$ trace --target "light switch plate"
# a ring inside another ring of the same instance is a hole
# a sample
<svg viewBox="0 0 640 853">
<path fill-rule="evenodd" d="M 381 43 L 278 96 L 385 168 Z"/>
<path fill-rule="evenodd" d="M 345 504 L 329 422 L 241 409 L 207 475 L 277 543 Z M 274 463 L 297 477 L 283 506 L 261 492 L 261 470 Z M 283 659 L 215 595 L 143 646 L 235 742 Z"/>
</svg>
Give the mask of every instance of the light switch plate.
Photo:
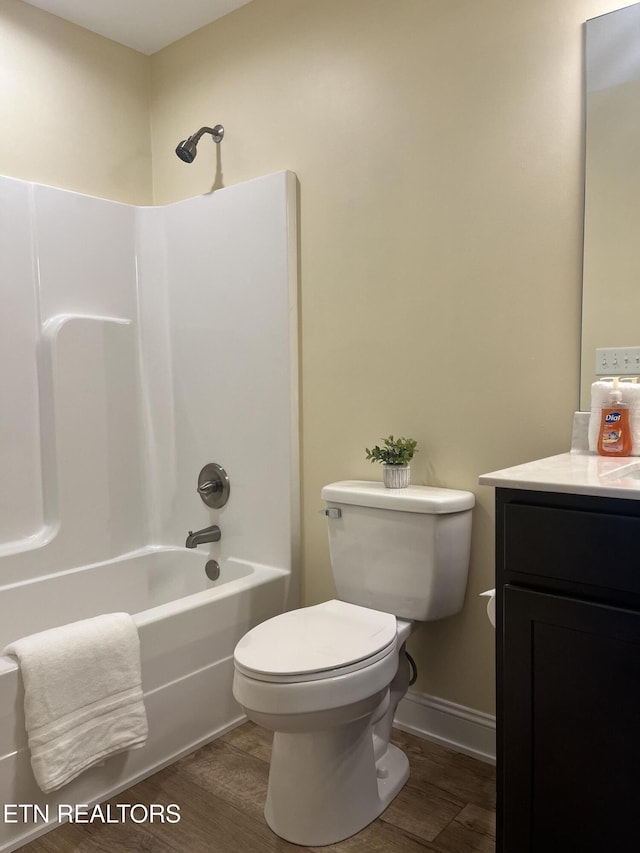
<svg viewBox="0 0 640 853">
<path fill-rule="evenodd" d="M 640 376 L 640 347 L 609 347 L 609 348 L 596 348 L 596 375 L 601 376 L 616 376 L 635 375 Z"/>
</svg>

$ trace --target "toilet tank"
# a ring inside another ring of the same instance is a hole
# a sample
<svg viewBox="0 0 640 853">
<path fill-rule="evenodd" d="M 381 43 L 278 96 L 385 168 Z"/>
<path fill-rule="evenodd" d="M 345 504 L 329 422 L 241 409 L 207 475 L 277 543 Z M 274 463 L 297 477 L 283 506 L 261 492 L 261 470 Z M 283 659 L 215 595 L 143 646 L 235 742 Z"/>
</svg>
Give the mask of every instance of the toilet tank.
<svg viewBox="0 0 640 853">
<path fill-rule="evenodd" d="M 347 602 L 391 613 L 401 618 L 422 621 L 441 619 L 459 612 L 463 605 L 469 566 L 472 509 L 476 500 L 471 492 L 418 485 L 400 489 L 388 489 L 382 483 L 365 481 L 342 481 L 325 486 L 320 494 L 326 503 L 331 562 L 338 598 Z"/>
</svg>

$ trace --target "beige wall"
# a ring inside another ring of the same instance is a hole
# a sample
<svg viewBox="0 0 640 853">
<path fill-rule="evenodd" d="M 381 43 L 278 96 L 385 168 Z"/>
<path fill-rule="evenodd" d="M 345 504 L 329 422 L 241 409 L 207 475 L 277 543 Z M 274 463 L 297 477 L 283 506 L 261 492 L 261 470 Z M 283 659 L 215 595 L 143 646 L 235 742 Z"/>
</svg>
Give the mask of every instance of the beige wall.
<svg viewBox="0 0 640 853">
<path fill-rule="evenodd" d="M 312 603 L 334 594 L 319 495 L 322 484 L 341 478 L 379 478 L 380 472 L 364 460 L 364 447 L 390 433 L 411 435 L 420 441 L 412 481 L 472 490 L 477 494 L 471 573 L 465 610 L 460 616 L 421 628 L 410 644 L 420 670 L 418 689 L 483 710 L 493 709 L 493 637 L 477 592 L 493 585 L 493 491 L 476 484 L 480 473 L 568 449 L 572 414 L 578 403 L 582 205 L 582 22 L 617 4 L 582 0 L 524 2 L 457 0 L 257 0 L 151 57 L 154 200 L 162 203 L 204 192 L 213 185 L 216 168 L 214 145 L 206 138 L 193 166 L 183 166 L 171 152 L 177 141 L 203 124 L 223 123 L 227 134 L 219 152 L 225 185 L 284 168 L 295 170 L 300 180 L 301 344 L 305 602 Z"/>
<path fill-rule="evenodd" d="M 146 204 L 151 202 L 151 175 L 149 111 L 149 58 L 17 0 L 0 0 L 0 113 L 2 120 L 0 139 L 0 174 L 132 203 Z"/>
<path fill-rule="evenodd" d="M 486 0 L 257 0 L 150 58 L 140 56 L 12 0 L 0 0 L 3 83 L 0 106 L 12 125 L 0 141 L 0 172 L 127 201 L 147 201 L 146 74 L 150 67 L 154 202 L 164 203 L 285 168 L 295 171 L 300 179 L 300 307 L 305 599 L 309 604 L 334 594 L 319 495 L 322 484 L 341 478 L 377 478 L 380 472 L 364 460 L 364 447 L 392 432 L 417 437 L 421 449 L 413 467 L 413 481 L 469 489 L 477 493 L 471 573 L 465 610 L 460 616 L 421 628 L 410 644 L 420 669 L 419 689 L 484 711 L 493 709 L 493 636 L 477 593 L 493 584 L 493 491 L 476 485 L 479 473 L 567 449 L 578 394 L 582 204 L 582 22 L 621 4 L 618 0 Z M 177 142 L 203 124 L 224 123 L 227 134 L 219 150 L 205 137 L 195 164 L 186 167 L 172 153 Z M 97 124 L 88 133 L 80 128 L 87 119 Z M 29 134 L 38 120 L 44 132 Z"/>
</svg>

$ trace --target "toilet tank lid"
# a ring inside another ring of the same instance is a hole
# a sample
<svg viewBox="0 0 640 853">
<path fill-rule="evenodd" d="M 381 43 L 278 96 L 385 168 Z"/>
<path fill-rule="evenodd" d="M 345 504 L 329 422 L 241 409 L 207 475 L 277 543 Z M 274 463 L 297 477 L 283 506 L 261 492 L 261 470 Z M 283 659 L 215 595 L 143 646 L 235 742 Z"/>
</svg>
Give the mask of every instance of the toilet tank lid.
<svg viewBox="0 0 640 853">
<path fill-rule="evenodd" d="M 428 486 L 414 485 L 398 489 L 386 488 L 382 482 L 350 480 L 337 482 L 324 486 L 321 492 L 322 499 L 329 502 L 400 511 L 433 514 L 454 513 L 471 509 L 476 504 L 473 492 Z"/>
</svg>

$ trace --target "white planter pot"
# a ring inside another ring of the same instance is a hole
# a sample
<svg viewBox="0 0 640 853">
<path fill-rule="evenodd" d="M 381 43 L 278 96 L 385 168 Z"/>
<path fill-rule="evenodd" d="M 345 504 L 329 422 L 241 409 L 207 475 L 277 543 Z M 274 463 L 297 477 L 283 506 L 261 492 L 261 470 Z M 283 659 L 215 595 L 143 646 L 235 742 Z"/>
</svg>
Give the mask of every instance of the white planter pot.
<svg viewBox="0 0 640 853">
<path fill-rule="evenodd" d="M 410 465 L 392 465 L 384 463 L 383 466 L 383 482 L 386 488 L 406 488 L 410 483 Z"/>
</svg>

